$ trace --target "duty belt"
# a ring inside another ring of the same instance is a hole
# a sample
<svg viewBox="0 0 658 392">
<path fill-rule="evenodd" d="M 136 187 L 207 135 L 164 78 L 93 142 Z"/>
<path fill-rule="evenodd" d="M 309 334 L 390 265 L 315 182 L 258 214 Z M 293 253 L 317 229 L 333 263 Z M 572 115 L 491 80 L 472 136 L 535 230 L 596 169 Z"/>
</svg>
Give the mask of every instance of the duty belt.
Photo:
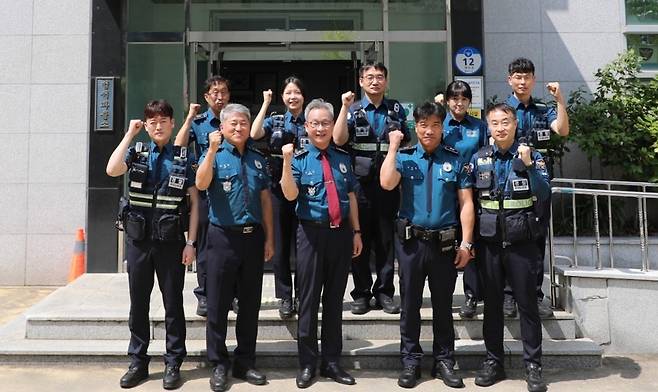
<svg viewBox="0 0 658 392">
<path fill-rule="evenodd" d="M 220 227 L 221 229 L 237 233 L 248 234 L 250 234 L 257 230 L 256 229 L 260 227 L 260 224 L 257 224 L 253 223 L 255 224 L 235 225 L 214 225 Z"/>
<path fill-rule="evenodd" d="M 534 198 L 528 198 L 526 199 L 522 199 L 514 200 L 516 199 L 507 200 L 503 200 L 503 209 L 522 209 L 532 207 L 534 202 Z M 500 205 L 498 200 L 486 200 L 480 199 L 479 201 L 482 208 L 495 210 L 499 209 Z"/>
<path fill-rule="evenodd" d="M 375 151 L 380 151 L 384 152 L 388 151 L 389 144 L 387 143 L 353 143 L 352 145 L 351 143 L 351 148 L 355 150 L 362 151 L 370 152 Z"/>
<path fill-rule="evenodd" d="M 425 241 L 430 241 L 437 240 L 440 242 L 454 241 L 456 238 L 456 230 L 454 227 L 452 228 L 440 230 L 425 229 L 425 228 L 418 226 L 411 226 L 412 234 L 414 237 Z"/>
<path fill-rule="evenodd" d="M 310 220 L 300 219 L 299 221 L 302 225 L 306 225 L 314 227 L 326 228 L 335 229 L 342 227 L 344 225 L 339 225 L 335 226 L 330 223 L 329 221 L 315 220 Z"/>
</svg>

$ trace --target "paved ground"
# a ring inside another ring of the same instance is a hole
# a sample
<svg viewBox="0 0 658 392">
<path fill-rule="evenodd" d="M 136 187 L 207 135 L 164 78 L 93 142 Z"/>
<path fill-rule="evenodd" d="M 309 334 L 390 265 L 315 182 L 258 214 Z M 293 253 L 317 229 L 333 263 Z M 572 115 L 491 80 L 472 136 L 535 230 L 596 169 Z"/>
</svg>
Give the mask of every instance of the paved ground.
<svg viewBox="0 0 658 392">
<path fill-rule="evenodd" d="M 545 371 L 545 376 L 552 391 L 604 392 L 609 391 L 658 391 L 658 355 L 649 356 L 635 355 L 604 356 L 602 368 L 593 369 L 558 369 Z M 0 389 L 14 392 L 25 391 L 110 391 L 119 390 L 118 381 L 125 369 L 121 367 L 111 366 L 76 364 L 38 364 L 17 366 L 0 364 Z M 357 386 L 342 386 L 321 378 L 308 391 L 349 391 L 353 392 L 403 390 L 396 385 L 397 371 L 353 371 L 353 375 L 357 378 Z M 0 287 L 0 325 L 7 322 L 50 293 L 55 288 L 31 287 Z M 270 384 L 263 387 L 255 387 L 240 381 L 231 386 L 230 391 L 252 391 L 256 390 L 281 392 L 295 390 L 295 370 L 265 369 Z M 209 391 L 208 383 L 209 369 L 184 364 L 182 373 L 185 381 L 182 391 Z M 508 380 L 485 390 L 489 391 L 526 391 L 522 371 L 510 371 Z M 151 363 L 151 379 L 133 390 L 137 391 L 150 391 L 161 390 L 162 364 Z M 414 391 L 449 390 L 438 380 L 429 380 L 426 376 Z M 466 390 L 484 390 L 475 386 L 473 382 L 474 372 L 464 372 Z"/>
</svg>

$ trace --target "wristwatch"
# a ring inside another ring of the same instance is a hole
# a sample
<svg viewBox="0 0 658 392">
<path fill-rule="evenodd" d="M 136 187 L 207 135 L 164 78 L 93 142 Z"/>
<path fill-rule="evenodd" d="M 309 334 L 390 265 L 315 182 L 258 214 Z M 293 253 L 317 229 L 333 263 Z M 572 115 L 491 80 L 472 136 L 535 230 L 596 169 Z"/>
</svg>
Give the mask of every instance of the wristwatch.
<svg viewBox="0 0 658 392">
<path fill-rule="evenodd" d="M 472 251 L 473 247 L 473 243 L 465 241 L 461 241 L 460 246 L 460 248 L 464 248 L 468 250 L 468 251 Z"/>
<path fill-rule="evenodd" d="M 186 245 L 191 246 L 194 248 L 196 248 L 197 243 L 195 242 L 197 241 L 187 240 L 186 243 Z"/>
<path fill-rule="evenodd" d="M 359 229 L 355 229 L 357 230 L 353 230 L 353 234 L 361 234 L 361 230 Z"/>
</svg>

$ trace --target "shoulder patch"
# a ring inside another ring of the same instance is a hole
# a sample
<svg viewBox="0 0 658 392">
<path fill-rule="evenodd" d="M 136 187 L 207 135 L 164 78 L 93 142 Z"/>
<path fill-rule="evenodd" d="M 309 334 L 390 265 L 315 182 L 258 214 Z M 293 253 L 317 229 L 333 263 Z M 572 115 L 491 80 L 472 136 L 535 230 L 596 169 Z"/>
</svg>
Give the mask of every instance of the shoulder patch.
<svg viewBox="0 0 658 392">
<path fill-rule="evenodd" d="M 484 146 L 478 150 L 477 155 L 478 153 L 478 158 L 482 158 L 489 157 L 493 155 L 493 146 L 491 145 L 486 145 Z"/>
<path fill-rule="evenodd" d="M 407 147 L 401 148 L 397 151 L 400 153 L 411 154 L 416 151 L 416 146 L 409 146 Z"/>
<path fill-rule="evenodd" d="M 454 154 L 459 155 L 459 153 L 454 147 L 447 145 L 444 144 L 443 147 L 443 149 L 449 152 Z"/>
<path fill-rule="evenodd" d="M 294 156 L 295 158 L 300 157 L 301 157 L 309 152 L 307 151 L 309 150 L 303 149 L 295 153 Z"/>
<path fill-rule="evenodd" d="M 201 120 L 203 120 L 207 118 L 207 113 L 201 113 L 203 114 L 199 114 L 194 117 L 194 121 Z"/>
<path fill-rule="evenodd" d="M 335 151 L 348 155 L 350 154 L 345 150 L 336 146 L 332 146 L 332 147 Z"/>
</svg>

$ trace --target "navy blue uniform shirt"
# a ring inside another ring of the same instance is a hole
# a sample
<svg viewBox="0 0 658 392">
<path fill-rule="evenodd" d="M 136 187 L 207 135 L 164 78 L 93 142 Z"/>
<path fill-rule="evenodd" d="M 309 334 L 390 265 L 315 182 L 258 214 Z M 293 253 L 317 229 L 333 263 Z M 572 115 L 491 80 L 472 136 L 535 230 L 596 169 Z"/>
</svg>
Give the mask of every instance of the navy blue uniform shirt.
<svg viewBox="0 0 658 392">
<path fill-rule="evenodd" d="M 520 178 L 516 172 L 512 169 L 513 160 L 517 155 L 519 144 L 515 141 L 507 151 L 500 150 L 497 145 L 493 144 L 493 161 L 494 189 L 504 189 L 504 199 L 511 199 L 513 190 L 512 185 L 514 180 Z M 548 200 L 550 193 L 549 177 L 545 162 L 541 154 L 533 149 L 532 154 L 533 165 L 527 168 L 530 191 L 542 201 Z M 478 155 L 477 153 L 472 156 L 470 164 L 471 172 L 471 180 L 474 184 L 478 175 Z"/>
<path fill-rule="evenodd" d="M 455 226 L 459 223 L 458 208 L 459 204 L 457 193 L 459 189 L 471 188 L 472 184 L 466 165 L 454 148 L 441 144 L 432 154 L 428 154 L 419 143 L 412 147 L 401 149 L 396 156 L 396 169 L 401 175 L 401 199 L 399 217 L 408 219 L 412 224 L 428 229 L 440 229 Z M 428 177 L 430 157 L 432 161 L 432 170 L 431 177 Z M 428 181 L 432 181 L 431 195 L 428 195 Z M 428 212 L 428 197 L 432 210 Z"/>
<path fill-rule="evenodd" d="M 406 124 L 406 111 L 398 102 L 384 98 L 379 106 L 375 107 L 365 95 L 360 101 L 361 107 L 365 110 L 366 117 L 377 138 L 381 138 L 387 128 L 388 112 L 396 109 L 395 105 L 398 105 L 397 110 L 402 129 L 399 130 L 405 135 L 405 140 L 409 139 L 409 131 Z M 349 110 L 347 118 L 347 124 L 351 141 L 355 132 L 355 118 L 354 113 L 357 105 L 352 105 Z M 379 140 L 387 140 L 386 138 Z"/>
<path fill-rule="evenodd" d="M 304 220 L 329 221 L 327 194 L 323 177 L 323 172 L 321 160 L 321 150 L 309 143 L 305 149 L 294 156 L 292 163 L 292 173 L 299 190 L 296 211 L 298 218 Z M 348 220 L 350 207 L 348 193 L 356 191 L 357 182 L 351 167 L 351 159 L 348 153 L 331 145 L 327 150 L 328 158 L 336 186 L 340 204 L 342 222 Z"/>
<path fill-rule="evenodd" d="M 516 141 L 521 137 L 529 138 L 530 131 L 534 128 L 543 129 L 551 129 L 550 126 L 553 121 L 557 119 L 557 114 L 554 108 L 542 104 L 540 108 L 537 106 L 534 99 L 531 96 L 528 106 L 526 106 L 522 103 L 512 94 L 507 98 L 506 103 L 510 106 L 515 109 L 518 123 L 516 135 Z"/>
<path fill-rule="evenodd" d="M 298 141 L 302 138 L 306 138 L 306 131 L 304 125 L 305 121 L 303 111 L 296 119 L 289 110 L 284 115 L 284 132 L 292 134 L 296 136 Z M 269 141 L 272 135 L 274 124 L 274 119 L 270 116 L 264 120 L 263 124 L 263 128 L 265 132 L 264 138 Z"/>
<path fill-rule="evenodd" d="M 270 181 L 264 156 L 258 152 L 247 147 L 242 156 L 235 146 L 224 140 L 216 154 L 213 164 L 213 175 L 211 183 L 207 191 L 210 204 L 209 221 L 217 226 L 229 226 L 262 223 L 261 190 L 269 189 Z M 201 158 L 201 163 L 206 157 L 206 153 Z"/>
<path fill-rule="evenodd" d="M 196 157 L 197 159 L 207 152 L 209 145 L 208 134 L 220 128 L 220 121 L 218 117 L 215 117 L 214 112 L 209 108 L 207 111 L 195 117 L 191 126 L 189 138 L 189 143 L 196 142 Z"/>
<path fill-rule="evenodd" d="M 146 183 L 143 184 L 143 189 L 145 193 L 152 193 L 154 188 L 158 185 L 167 181 L 172 167 L 174 158 L 173 143 L 166 144 L 161 151 L 152 140 L 149 144 L 149 157 L 147 177 Z M 186 179 L 184 190 L 195 184 L 195 178 L 189 158 L 187 162 Z M 136 154 L 134 146 L 130 147 L 124 159 L 129 169 L 130 169 L 133 162 L 132 156 Z"/>
<path fill-rule="evenodd" d="M 443 143 L 456 149 L 464 161 L 469 161 L 473 154 L 482 147 L 488 144 L 488 129 L 486 123 L 477 118 L 470 115 L 466 114 L 462 121 L 457 121 L 449 111 L 443 124 L 443 135 L 442 139 Z"/>
</svg>

